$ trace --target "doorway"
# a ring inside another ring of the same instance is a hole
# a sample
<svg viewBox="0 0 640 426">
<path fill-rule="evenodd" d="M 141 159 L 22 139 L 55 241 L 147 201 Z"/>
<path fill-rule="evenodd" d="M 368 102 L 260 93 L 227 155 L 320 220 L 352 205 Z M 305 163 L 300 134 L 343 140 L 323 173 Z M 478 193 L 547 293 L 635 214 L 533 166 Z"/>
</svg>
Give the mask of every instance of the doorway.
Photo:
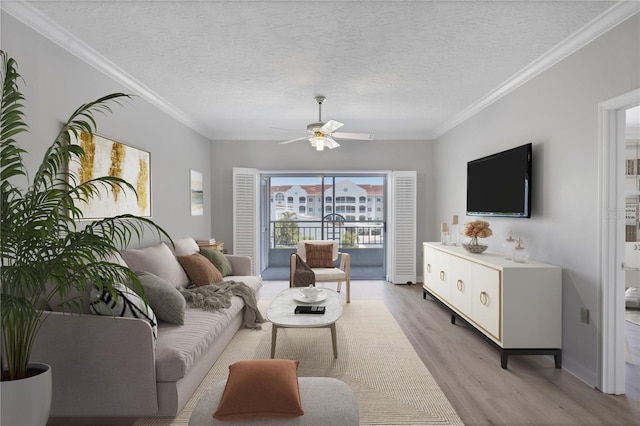
<svg viewBox="0 0 640 426">
<path fill-rule="evenodd" d="M 341 252 L 348 252 L 351 257 L 351 279 L 384 279 L 386 272 L 386 209 L 385 205 L 387 180 L 386 174 L 366 173 L 341 174 L 327 173 L 272 172 L 261 174 L 261 181 L 265 182 L 266 196 L 261 197 L 261 216 L 263 220 L 261 243 L 263 263 L 261 273 L 264 279 L 284 280 L 289 278 L 289 267 L 290 255 L 300 240 L 337 240 Z"/>
<path fill-rule="evenodd" d="M 601 290 L 601 304 L 600 326 L 602 337 L 600 344 L 599 381 L 598 386 L 603 392 L 613 394 L 624 394 L 626 390 L 625 335 L 625 274 L 624 266 L 625 256 L 625 228 L 628 214 L 625 195 L 626 171 L 626 110 L 640 105 L 640 88 L 600 104 L 599 109 L 599 134 L 600 184 L 599 197 L 600 229 L 598 242 L 600 257 L 599 283 Z"/>
</svg>

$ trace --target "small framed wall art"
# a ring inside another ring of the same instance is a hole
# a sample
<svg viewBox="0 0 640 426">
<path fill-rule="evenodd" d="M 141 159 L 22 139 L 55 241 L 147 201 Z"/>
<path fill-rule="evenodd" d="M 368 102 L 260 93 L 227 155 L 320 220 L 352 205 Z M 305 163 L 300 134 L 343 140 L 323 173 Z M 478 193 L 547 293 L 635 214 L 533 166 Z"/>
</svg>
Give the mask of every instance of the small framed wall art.
<svg viewBox="0 0 640 426">
<path fill-rule="evenodd" d="M 203 182 L 202 173 L 194 170 L 190 170 L 190 189 L 191 215 L 194 216 L 203 215 L 204 207 L 203 186 Z"/>
<path fill-rule="evenodd" d="M 75 161 L 69 164 L 69 173 L 80 183 L 102 176 L 113 176 L 123 179 L 135 188 L 135 193 L 125 188 L 104 189 L 99 195 L 80 205 L 83 215 L 83 219 L 96 219 L 124 214 L 131 214 L 144 217 L 151 217 L 151 204 L 150 153 L 100 135 L 92 135 L 81 131 L 78 138 L 71 138 L 71 142 L 82 146 L 86 155 L 79 161 Z"/>
</svg>

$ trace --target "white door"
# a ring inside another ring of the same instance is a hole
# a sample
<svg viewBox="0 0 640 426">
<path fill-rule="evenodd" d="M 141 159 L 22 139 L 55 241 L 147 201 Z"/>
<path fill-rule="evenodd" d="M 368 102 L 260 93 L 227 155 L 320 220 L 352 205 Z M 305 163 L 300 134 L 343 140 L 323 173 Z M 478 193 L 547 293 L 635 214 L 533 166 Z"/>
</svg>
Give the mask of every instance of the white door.
<svg viewBox="0 0 640 426">
<path fill-rule="evenodd" d="M 416 279 L 417 258 L 416 215 L 417 171 L 392 171 L 390 177 L 391 184 L 390 186 L 388 207 L 390 228 L 388 232 L 389 239 L 388 249 L 389 281 L 396 284 L 415 283 Z"/>
</svg>

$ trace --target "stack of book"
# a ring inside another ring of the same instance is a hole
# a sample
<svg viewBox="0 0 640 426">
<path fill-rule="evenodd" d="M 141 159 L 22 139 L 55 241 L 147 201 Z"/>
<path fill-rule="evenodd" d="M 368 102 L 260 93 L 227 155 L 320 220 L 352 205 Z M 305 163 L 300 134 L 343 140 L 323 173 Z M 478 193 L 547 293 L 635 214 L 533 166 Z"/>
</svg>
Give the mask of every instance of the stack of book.
<svg viewBox="0 0 640 426">
<path fill-rule="evenodd" d="M 214 245 L 216 244 L 216 240 L 213 238 L 209 239 L 197 239 L 196 242 L 198 245 L 199 246 L 209 246 Z"/>
</svg>

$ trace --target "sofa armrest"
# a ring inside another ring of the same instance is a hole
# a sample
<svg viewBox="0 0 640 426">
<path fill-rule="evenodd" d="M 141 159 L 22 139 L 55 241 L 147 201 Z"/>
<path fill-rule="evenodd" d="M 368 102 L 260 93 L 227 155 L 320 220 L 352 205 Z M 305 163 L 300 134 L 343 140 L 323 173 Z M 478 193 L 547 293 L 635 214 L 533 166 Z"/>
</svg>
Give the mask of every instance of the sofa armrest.
<svg viewBox="0 0 640 426">
<path fill-rule="evenodd" d="M 233 271 L 233 275 L 240 276 L 246 276 L 255 275 L 252 272 L 252 260 L 249 256 L 237 255 L 233 255 L 225 254 L 226 258 L 230 261 Z"/>
<path fill-rule="evenodd" d="M 51 413 L 53 417 L 128 416 L 152 415 L 158 412 L 158 404 L 155 365 L 155 344 L 150 324 L 142 319 L 67 313 L 49 312 L 35 342 L 31 359 L 35 362 L 42 362 L 51 365 L 53 387 Z"/>
</svg>

